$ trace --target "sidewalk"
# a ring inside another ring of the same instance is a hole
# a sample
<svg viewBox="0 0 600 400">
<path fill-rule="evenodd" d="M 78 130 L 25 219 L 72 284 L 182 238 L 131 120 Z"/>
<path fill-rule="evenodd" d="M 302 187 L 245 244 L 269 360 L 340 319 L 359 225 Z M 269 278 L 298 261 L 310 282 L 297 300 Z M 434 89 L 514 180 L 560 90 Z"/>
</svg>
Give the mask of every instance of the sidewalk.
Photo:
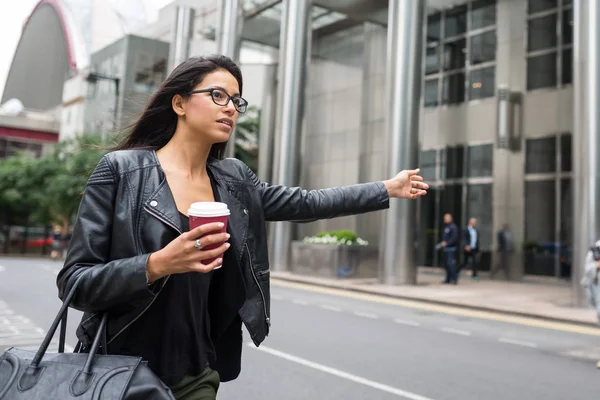
<svg viewBox="0 0 600 400">
<path fill-rule="evenodd" d="M 458 285 L 442 285 L 443 276 L 440 270 L 419 267 L 416 286 L 400 285 L 383 285 L 376 279 L 326 278 L 295 274 L 288 272 L 271 272 L 271 278 L 366 293 L 468 308 L 472 309 L 538 318 L 561 322 L 598 326 L 596 314 L 591 308 L 578 308 L 571 306 L 571 282 L 559 282 L 553 279 L 529 277 L 523 282 L 508 282 L 500 280 L 489 280 L 486 273 L 480 273 L 481 280 L 477 282 L 471 280 L 468 273 L 463 272 Z"/>
</svg>

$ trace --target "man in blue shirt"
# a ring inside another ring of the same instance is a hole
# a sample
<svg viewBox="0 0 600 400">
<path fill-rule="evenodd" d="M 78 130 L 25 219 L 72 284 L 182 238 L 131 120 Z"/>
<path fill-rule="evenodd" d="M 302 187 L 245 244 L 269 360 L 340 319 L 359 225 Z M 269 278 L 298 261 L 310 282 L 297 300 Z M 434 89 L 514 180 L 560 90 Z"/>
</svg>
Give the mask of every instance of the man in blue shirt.
<svg viewBox="0 0 600 400">
<path fill-rule="evenodd" d="M 477 219 L 472 217 L 463 232 L 463 239 L 464 261 L 460 268 L 461 269 L 467 265 L 471 265 L 472 272 L 471 276 L 472 280 L 478 281 L 478 264 L 480 253 L 479 231 L 477 229 Z"/>
<path fill-rule="evenodd" d="M 458 242 L 458 229 L 456 225 L 453 221 L 453 216 L 448 213 L 444 215 L 444 220 L 445 226 L 442 235 L 442 241 L 440 244 L 443 252 L 446 271 L 446 280 L 442 283 L 449 284 L 457 284 L 458 280 L 456 262 L 456 254 Z"/>
</svg>

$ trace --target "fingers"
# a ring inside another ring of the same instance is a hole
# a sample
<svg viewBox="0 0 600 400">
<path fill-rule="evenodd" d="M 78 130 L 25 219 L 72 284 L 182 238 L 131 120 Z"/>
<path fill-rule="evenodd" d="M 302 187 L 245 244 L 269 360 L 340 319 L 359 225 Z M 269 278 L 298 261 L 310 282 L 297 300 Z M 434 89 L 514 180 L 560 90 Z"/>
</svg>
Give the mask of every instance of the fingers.
<svg viewBox="0 0 600 400">
<path fill-rule="evenodd" d="M 194 240 L 207 233 L 211 232 L 220 231 L 224 227 L 223 223 L 214 222 L 212 223 L 204 224 L 189 231 L 183 234 L 186 240 Z"/>
<path fill-rule="evenodd" d="M 203 238 L 198 239 L 202 248 L 215 244 L 219 244 L 227 241 L 231 236 L 227 233 L 223 232 L 223 233 L 210 234 L 202 237 Z M 189 246 L 191 246 L 198 250 L 195 246 L 196 246 L 196 240 L 191 238 Z"/>
<path fill-rule="evenodd" d="M 230 244 L 228 243 L 223 243 L 222 245 L 214 249 L 206 250 L 200 250 L 199 252 L 198 259 L 201 260 L 205 260 L 221 256 L 228 248 L 229 250 Z"/>
<path fill-rule="evenodd" d="M 223 262 L 223 258 L 219 257 L 208 265 L 205 265 L 201 263 L 197 263 L 199 264 L 191 269 L 194 272 L 206 273 L 221 267 Z"/>
</svg>

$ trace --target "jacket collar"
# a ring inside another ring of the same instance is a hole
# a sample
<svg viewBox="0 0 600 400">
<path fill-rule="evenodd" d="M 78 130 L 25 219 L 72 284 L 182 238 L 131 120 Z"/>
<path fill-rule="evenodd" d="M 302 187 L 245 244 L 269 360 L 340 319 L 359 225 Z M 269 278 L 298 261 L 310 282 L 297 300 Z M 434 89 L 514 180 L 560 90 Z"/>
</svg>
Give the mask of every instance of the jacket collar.
<svg viewBox="0 0 600 400">
<path fill-rule="evenodd" d="M 227 232 L 236 237 L 234 245 L 238 261 L 241 259 L 246 241 L 249 223 L 248 206 L 245 202 L 240 192 L 241 182 L 235 182 L 220 169 L 217 165 L 219 161 L 215 158 L 209 157 L 207 164 L 208 173 L 212 175 L 220 200 L 228 205 L 233 217 L 229 217 Z M 159 174 L 160 183 L 145 202 L 144 207 L 148 212 L 172 228 L 182 234 L 183 230 L 181 222 L 181 218 L 171 191 L 168 185 L 165 174 L 160 165 L 155 150 L 153 154 Z"/>
</svg>

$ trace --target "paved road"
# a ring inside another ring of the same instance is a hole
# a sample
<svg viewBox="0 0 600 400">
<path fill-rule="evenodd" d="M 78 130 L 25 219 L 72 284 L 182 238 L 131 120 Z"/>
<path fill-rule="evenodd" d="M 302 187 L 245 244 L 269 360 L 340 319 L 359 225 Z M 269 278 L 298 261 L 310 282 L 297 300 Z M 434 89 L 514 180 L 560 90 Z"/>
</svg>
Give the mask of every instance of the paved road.
<svg viewBox="0 0 600 400">
<path fill-rule="evenodd" d="M 222 384 L 218 399 L 229 400 L 244 398 L 250 400 L 342 399 L 346 400 L 379 399 L 443 400 L 458 399 L 571 399 L 595 399 L 600 391 L 600 373 L 594 366 L 600 355 L 600 331 L 592 329 L 520 318 L 518 323 L 508 323 L 504 317 L 453 309 L 447 309 L 416 303 L 406 307 L 405 303 L 347 293 L 341 296 L 335 291 L 274 282 L 271 335 L 259 349 L 248 343 L 244 349 L 243 370 L 239 380 Z M 46 260 L 0 259 L 0 304 L 5 303 L 0 309 L 0 347 L 21 341 L 20 336 L 33 336 L 48 327 L 60 303 L 56 298 L 55 275 L 61 264 Z M 71 332 L 67 343 L 74 345 L 74 338 Z"/>
</svg>

